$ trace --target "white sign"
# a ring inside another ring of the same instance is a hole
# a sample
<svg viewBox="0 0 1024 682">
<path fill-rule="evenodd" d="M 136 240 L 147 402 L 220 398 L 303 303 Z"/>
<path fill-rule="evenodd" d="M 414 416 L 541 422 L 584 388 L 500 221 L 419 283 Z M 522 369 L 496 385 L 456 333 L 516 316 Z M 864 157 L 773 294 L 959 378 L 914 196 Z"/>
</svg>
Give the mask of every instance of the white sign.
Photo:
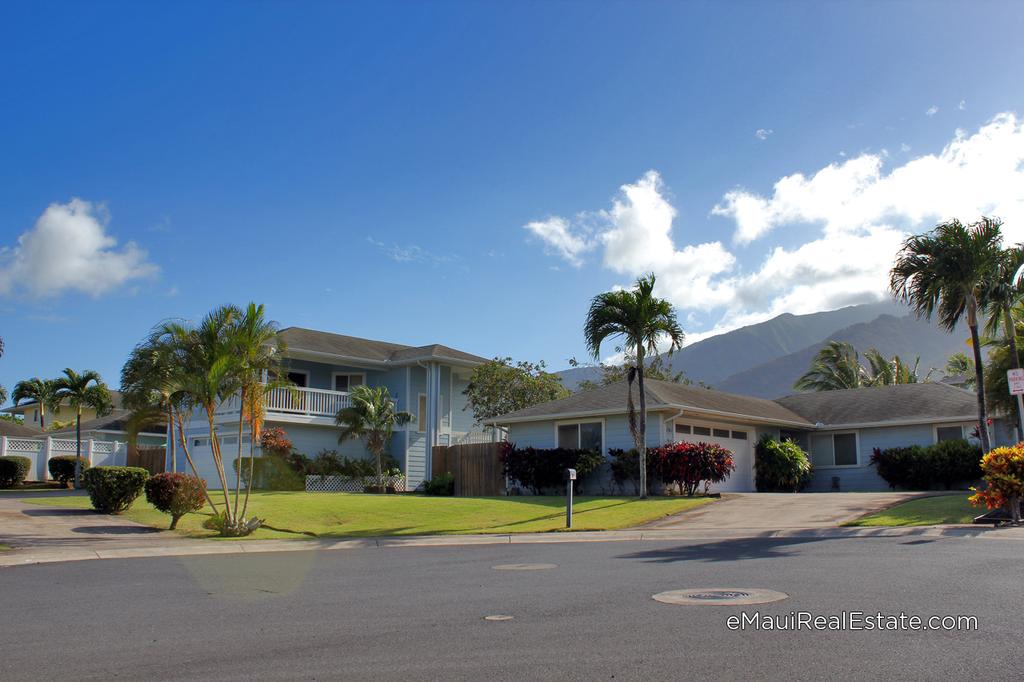
<svg viewBox="0 0 1024 682">
<path fill-rule="evenodd" d="M 1024 394 L 1024 369 L 1010 369 L 1007 373 L 1007 377 L 1009 388 L 1010 395 L 1020 395 Z"/>
<path fill-rule="evenodd" d="M 577 476 L 577 473 L 575 469 L 571 469 L 566 470 L 568 471 L 568 479 L 571 480 L 576 480 Z M 1021 380 L 1024 381 L 1024 379 Z"/>
</svg>

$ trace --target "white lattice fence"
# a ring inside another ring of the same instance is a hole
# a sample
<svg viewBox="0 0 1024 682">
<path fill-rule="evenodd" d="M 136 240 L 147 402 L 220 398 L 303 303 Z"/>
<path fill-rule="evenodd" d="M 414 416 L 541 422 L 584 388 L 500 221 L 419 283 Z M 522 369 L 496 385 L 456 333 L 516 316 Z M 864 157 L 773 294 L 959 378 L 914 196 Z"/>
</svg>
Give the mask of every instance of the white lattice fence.
<svg viewBox="0 0 1024 682">
<path fill-rule="evenodd" d="M 13 438 L 4 436 L 0 438 L 0 455 L 27 457 L 33 461 L 26 480 L 44 480 L 48 478 L 48 462 L 50 458 L 58 456 L 75 456 L 78 447 L 77 440 L 47 437 L 41 438 Z M 83 440 L 81 444 L 81 455 L 87 459 L 92 466 L 124 466 L 127 462 L 127 443 L 89 440 Z"/>
<path fill-rule="evenodd" d="M 369 486 L 377 486 L 377 476 L 359 477 L 355 478 L 338 476 L 307 475 L 305 479 L 305 491 L 310 492 L 347 492 L 351 493 L 362 492 Z M 404 476 L 392 476 L 383 478 L 384 484 L 387 488 L 392 488 L 398 492 L 404 492 L 406 488 L 406 480 Z"/>
</svg>

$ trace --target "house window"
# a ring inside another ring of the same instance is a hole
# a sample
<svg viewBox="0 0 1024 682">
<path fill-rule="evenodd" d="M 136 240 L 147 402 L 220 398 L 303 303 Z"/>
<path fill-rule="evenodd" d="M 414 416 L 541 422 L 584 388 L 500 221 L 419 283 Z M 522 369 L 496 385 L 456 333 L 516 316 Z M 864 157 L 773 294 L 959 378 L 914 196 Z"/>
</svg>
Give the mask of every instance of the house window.
<svg viewBox="0 0 1024 682">
<path fill-rule="evenodd" d="M 33 413 L 33 422 L 38 422 L 39 414 L 38 410 L 34 410 Z"/>
<path fill-rule="evenodd" d="M 747 432 L 743 431 L 732 431 L 732 438 L 734 439 L 747 440 L 748 436 Z"/>
<path fill-rule="evenodd" d="M 710 436 L 711 434 L 711 430 L 709 427 L 693 426 L 693 435 Z"/>
<path fill-rule="evenodd" d="M 417 431 L 422 433 L 426 431 L 427 421 L 427 398 L 425 394 L 420 394 L 418 404 Z"/>
<path fill-rule="evenodd" d="M 937 442 L 940 442 L 952 440 L 959 440 L 964 439 L 963 426 L 945 426 L 936 428 L 936 438 Z"/>
<path fill-rule="evenodd" d="M 557 428 L 557 448 L 590 450 L 599 452 L 603 452 L 602 435 L 602 422 L 585 422 L 572 424 L 560 424 Z"/>
<path fill-rule="evenodd" d="M 288 372 L 287 376 L 288 380 L 298 387 L 303 388 L 307 388 L 307 374 L 304 372 L 299 372 L 294 371 Z"/>
<path fill-rule="evenodd" d="M 678 435 L 687 434 L 691 434 L 691 426 L 683 424 L 675 424 L 675 433 Z"/>
<path fill-rule="evenodd" d="M 713 437 L 724 438 L 729 438 L 730 434 L 729 430 L 721 429 L 713 429 Z"/>
<path fill-rule="evenodd" d="M 365 383 L 365 378 L 363 374 L 334 374 L 334 391 L 348 392 L 354 387 Z"/>
<path fill-rule="evenodd" d="M 834 466 L 855 466 L 858 462 L 856 433 L 837 433 L 835 434 L 827 434 L 813 435 L 811 439 L 811 456 L 815 466 L 829 467 Z"/>
</svg>

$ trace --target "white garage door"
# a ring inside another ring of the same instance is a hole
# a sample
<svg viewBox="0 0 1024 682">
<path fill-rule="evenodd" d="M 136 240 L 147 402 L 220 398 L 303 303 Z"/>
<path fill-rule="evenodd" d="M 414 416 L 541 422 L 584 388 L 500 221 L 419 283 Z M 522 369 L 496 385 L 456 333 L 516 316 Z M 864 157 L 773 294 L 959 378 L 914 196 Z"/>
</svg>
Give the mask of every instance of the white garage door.
<svg viewBox="0 0 1024 682">
<path fill-rule="evenodd" d="M 683 442 L 704 442 L 716 444 L 732 452 L 736 469 L 728 479 L 710 487 L 711 492 L 751 492 L 755 490 L 753 471 L 753 445 L 754 433 L 752 427 L 692 422 L 678 419 L 675 423 L 675 440 Z"/>
</svg>

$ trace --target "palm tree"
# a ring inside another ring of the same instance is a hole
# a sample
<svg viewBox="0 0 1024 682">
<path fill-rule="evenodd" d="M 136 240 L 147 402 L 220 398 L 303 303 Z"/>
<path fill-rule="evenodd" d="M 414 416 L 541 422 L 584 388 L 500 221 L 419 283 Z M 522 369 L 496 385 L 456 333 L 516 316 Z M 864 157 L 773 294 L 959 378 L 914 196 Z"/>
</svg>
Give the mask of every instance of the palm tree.
<svg viewBox="0 0 1024 682">
<path fill-rule="evenodd" d="M 231 330 L 232 352 L 237 363 L 240 405 L 238 428 L 238 475 L 236 479 L 236 490 L 234 515 L 238 517 L 238 501 L 240 496 L 243 437 L 243 427 L 247 421 L 250 427 L 250 443 L 249 474 L 242 514 L 244 518 L 249 500 L 253 475 L 255 442 L 259 437 L 265 413 L 264 400 L 266 393 L 280 384 L 279 378 L 282 374 L 282 357 L 285 347 L 278 334 L 279 327 L 276 322 L 266 321 L 264 306 L 250 303 L 237 319 Z"/>
<path fill-rule="evenodd" d="M 1020 369 L 1020 364 L 1017 349 L 1013 309 L 1024 295 L 1019 284 L 1016 280 L 1016 274 L 1024 264 L 1024 246 L 1018 245 L 999 252 L 996 267 L 992 270 L 983 290 L 981 303 L 988 315 L 988 321 L 984 329 L 985 335 L 994 339 L 1001 331 L 1009 347 L 1008 356 L 1012 369 Z M 986 217 L 982 219 L 981 224 L 990 224 L 997 229 L 1001 229 L 1002 221 Z M 1018 432 L 1024 436 L 1024 416 L 1018 408 L 1017 420 Z"/>
<path fill-rule="evenodd" d="M 359 385 L 352 389 L 349 396 L 350 406 L 340 409 L 335 418 L 335 422 L 341 429 L 339 444 L 349 439 L 365 437 L 367 450 L 375 456 L 379 492 L 384 492 L 382 469 L 382 456 L 395 426 L 409 423 L 413 417 L 410 413 L 397 411 L 395 403 L 386 387 L 373 387 L 365 385 Z"/>
<path fill-rule="evenodd" d="M 57 384 L 56 380 L 41 379 L 36 377 L 27 380 L 23 380 L 17 383 L 11 396 L 15 406 L 24 401 L 38 403 L 40 419 L 40 428 L 45 431 L 46 410 L 55 411 L 61 403 L 57 393 Z"/>
<path fill-rule="evenodd" d="M 175 369 L 173 348 L 167 343 L 151 336 L 137 345 L 130 354 L 121 371 L 122 405 L 133 412 L 129 422 L 133 429 L 149 423 L 158 423 L 162 418 L 166 421 L 172 473 L 177 471 L 177 445 L 175 439 L 175 402 L 177 398 L 173 377 Z"/>
<path fill-rule="evenodd" d="M 981 343 L 978 331 L 978 316 L 987 283 L 999 263 L 1002 237 L 999 225 L 991 221 L 984 221 L 968 226 L 953 220 L 938 225 L 930 232 L 909 237 L 905 240 L 890 274 L 890 288 L 899 299 L 911 305 L 918 315 L 930 320 L 934 313 L 940 325 L 951 333 L 965 317 L 970 331 L 974 362 L 979 426 L 982 448 L 986 452 L 991 448 L 987 425 Z"/>
<path fill-rule="evenodd" d="M 81 474 L 81 425 L 83 408 L 92 408 L 98 417 L 108 414 L 112 408 L 110 392 L 99 374 L 91 370 L 86 370 L 80 373 L 70 368 L 66 368 L 63 376 L 55 380 L 56 388 L 56 398 L 59 404 L 66 402 L 76 411 L 76 461 L 74 487 L 79 489 Z"/>
<path fill-rule="evenodd" d="M 584 337 L 588 349 L 595 360 L 599 359 L 601 344 L 610 337 L 621 337 L 624 348 L 635 360 L 635 365 L 629 369 L 627 376 L 627 407 L 630 427 L 639 455 L 640 483 L 640 499 L 647 498 L 646 461 L 646 398 L 644 382 L 645 354 L 657 354 L 657 341 L 665 338 L 670 343 L 666 352 L 671 353 L 682 346 L 684 334 L 677 321 L 673 306 L 666 300 L 654 297 L 653 293 L 656 277 L 653 273 L 638 279 L 633 289 L 607 292 L 597 295 L 592 299 L 584 327 Z M 638 384 L 640 407 L 638 420 L 632 397 L 632 386 L 635 378 Z"/>
<path fill-rule="evenodd" d="M 0 384 L 0 405 L 6 402 L 8 394 L 6 388 Z M 2 357 L 4 350 L 4 344 L 3 339 L 4 338 L 0 337 L 0 357 Z"/>
<path fill-rule="evenodd" d="M 864 370 L 860 363 L 859 355 L 852 345 L 848 343 L 832 340 L 819 350 L 807 372 L 795 382 L 794 388 L 798 390 L 819 391 L 848 389 L 862 386 L 864 382 Z"/>
<path fill-rule="evenodd" d="M 917 383 L 922 381 L 918 373 L 920 357 L 915 358 L 913 365 L 909 365 L 897 355 L 887 358 L 875 348 L 870 348 L 863 354 L 868 363 L 868 368 L 865 373 L 865 385 L 876 386 L 906 384 Z M 930 380 L 932 370 L 922 380 L 926 382 Z"/>
</svg>

